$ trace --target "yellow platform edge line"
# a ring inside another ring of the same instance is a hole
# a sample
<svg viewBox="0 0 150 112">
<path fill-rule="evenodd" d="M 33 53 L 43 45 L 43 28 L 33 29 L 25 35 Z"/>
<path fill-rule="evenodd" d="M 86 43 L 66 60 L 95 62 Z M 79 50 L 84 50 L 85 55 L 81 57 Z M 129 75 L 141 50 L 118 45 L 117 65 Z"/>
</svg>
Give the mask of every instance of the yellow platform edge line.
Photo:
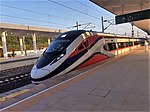
<svg viewBox="0 0 150 112">
<path fill-rule="evenodd" d="M 26 89 L 19 91 L 6 96 L 0 98 L 0 102 L 4 102 L 5 100 L 13 98 L 25 93 L 31 90 L 29 89 Z"/>
</svg>

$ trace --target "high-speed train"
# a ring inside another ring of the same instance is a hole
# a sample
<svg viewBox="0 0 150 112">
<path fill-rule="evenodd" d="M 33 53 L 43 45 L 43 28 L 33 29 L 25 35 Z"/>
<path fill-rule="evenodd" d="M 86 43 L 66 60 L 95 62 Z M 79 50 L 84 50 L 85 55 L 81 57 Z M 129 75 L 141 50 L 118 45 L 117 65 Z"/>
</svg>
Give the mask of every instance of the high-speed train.
<svg viewBox="0 0 150 112">
<path fill-rule="evenodd" d="M 133 38 L 125 36 L 117 36 L 113 34 L 97 33 L 99 32 L 91 31 L 79 30 L 75 30 L 73 31 L 69 31 L 61 34 L 57 37 L 52 42 L 43 53 L 42 55 L 38 60 L 33 67 L 31 71 L 31 79 L 34 83 L 38 83 L 47 79 L 51 78 L 55 76 L 64 74 L 76 69 L 78 69 L 92 64 L 111 57 L 118 55 L 135 48 L 139 47 L 142 42 L 141 40 L 137 38 Z"/>
</svg>

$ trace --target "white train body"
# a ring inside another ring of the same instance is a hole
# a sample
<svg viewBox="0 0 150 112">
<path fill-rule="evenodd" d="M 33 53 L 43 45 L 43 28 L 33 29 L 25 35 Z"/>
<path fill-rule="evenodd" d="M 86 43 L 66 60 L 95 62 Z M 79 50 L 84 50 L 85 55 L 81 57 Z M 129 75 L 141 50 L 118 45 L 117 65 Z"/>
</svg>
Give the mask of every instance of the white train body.
<svg viewBox="0 0 150 112">
<path fill-rule="evenodd" d="M 66 32 L 58 36 L 48 47 L 44 52 L 38 61 L 36 62 L 31 71 L 31 78 L 33 82 L 38 83 L 41 81 L 51 78 L 55 76 L 64 74 L 69 72 L 75 69 L 78 69 L 92 64 L 100 61 L 123 53 L 135 48 L 139 47 L 142 41 L 141 40 L 137 38 L 133 38 L 122 36 L 118 36 L 111 34 L 97 33 L 97 32 L 81 30 L 76 30 L 78 31 L 72 31 Z"/>
</svg>

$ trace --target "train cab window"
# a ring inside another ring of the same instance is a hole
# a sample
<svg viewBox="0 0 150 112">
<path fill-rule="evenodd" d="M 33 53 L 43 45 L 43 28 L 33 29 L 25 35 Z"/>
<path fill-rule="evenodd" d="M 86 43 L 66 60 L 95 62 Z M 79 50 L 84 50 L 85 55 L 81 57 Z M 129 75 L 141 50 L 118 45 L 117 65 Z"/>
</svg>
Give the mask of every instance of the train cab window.
<svg viewBox="0 0 150 112">
<path fill-rule="evenodd" d="M 78 47 L 78 50 L 80 50 L 84 48 L 82 44 Z"/>
<path fill-rule="evenodd" d="M 87 39 L 84 43 L 85 48 L 86 47 L 89 46 L 89 43 Z"/>
</svg>

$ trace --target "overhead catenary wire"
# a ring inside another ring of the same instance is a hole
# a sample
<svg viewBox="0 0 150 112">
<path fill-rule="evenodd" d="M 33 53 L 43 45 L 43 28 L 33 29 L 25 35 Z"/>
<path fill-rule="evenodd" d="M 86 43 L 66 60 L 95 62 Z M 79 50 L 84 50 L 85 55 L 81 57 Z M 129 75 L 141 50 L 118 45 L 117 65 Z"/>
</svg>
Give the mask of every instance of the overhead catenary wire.
<svg viewBox="0 0 150 112">
<path fill-rule="evenodd" d="M 113 17 L 109 15 L 110 14 L 99 12 L 101 11 L 97 10 L 94 8 L 83 3 L 77 0 L 73 0 L 76 2 L 89 8 L 97 12 L 102 14 L 107 15 L 110 17 Z"/>
<path fill-rule="evenodd" d="M 90 8 L 100 13 L 105 14 L 101 12 L 92 7 L 89 6 L 77 0 L 73 0 L 76 2 L 80 4 Z M 104 13 L 110 17 L 113 17 L 111 16 L 106 13 Z M 126 26 L 121 26 L 127 28 L 128 29 L 130 28 Z M 113 18 L 112 20 L 114 20 Z"/>
<path fill-rule="evenodd" d="M 71 7 L 58 2 L 50 0 L 47 1 L 57 4 L 61 6 L 72 10 L 78 12 L 82 14 L 88 15 L 88 16 L 99 20 L 99 18 L 94 16 L 90 14 L 87 14 L 87 13 L 76 9 Z"/>
<path fill-rule="evenodd" d="M 32 21 L 40 22 L 44 23 L 48 23 L 57 25 L 70 26 L 70 25 L 63 24 L 52 22 L 40 20 L 33 19 L 31 18 L 27 18 L 15 16 L 8 15 L 2 14 L 0 14 L 1 16 L 12 17 L 13 18 L 24 19 Z"/>
<path fill-rule="evenodd" d="M 73 21 L 78 21 L 76 19 L 67 17 L 60 16 L 56 15 L 52 15 L 45 13 L 31 10 L 22 8 L 20 8 L 12 6 L 1 4 L 0 5 L 1 6 L 11 8 L 24 11 L 35 13 L 48 16 L 53 17 L 64 19 L 70 20 Z"/>
<path fill-rule="evenodd" d="M 89 16 L 98 20 L 100 19 L 100 18 L 93 16 L 87 13 L 76 9 L 68 6 L 61 3 L 55 2 L 57 1 L 49 0 L 48 1 L 52 2 L 61 6 L 75 11 Z M 86 5 L 85 4 L 85 6 L 86 6 Z M 94 8 L 93 7 L 93 9 L 94 9 Z M 97 10 L 96 9 L 96 11 L 97 11 Z"/>
<path fill-rule="evenodd" d="M 48 16 L 53 17 L 64 19 L 75 21 L 79 21 L 72 18 L 65 17 L 54 15 L 47 14 L 42 12 L 35 11 L 27 9 L 21 8 L 16 7 L 2 4 L 0 4 L 1 6 L 15 9 L 19 10 L 26 11 L 39 14 Z M 35 21 L 41 22 L 41 20 L 37 20 Z M 20 17 L 17 19 L 21 18 L 19 19 L 24 19 Z M 88 13 L 83 13 L 86 14 Z M 86 21 L 81 21 L 84 22 Z M 15 18 L 17 18 L 16 16 Z M 53 23 L 52 21 L 51 23 Z M 5 14 L 5 16 L 6 16 L 6 15 Z M 7 14 L 7 16 L 8 16 L 8 15 Z M 9 16 L 10 18 L 10 15 Z M 12 16 L 11 15 L 11 17 L 12 17 Z M 13 17 L 14 17 L 14 16 L 13 15 Z M 98 18 L 97 17 L 97 19 L 98 19 Z M 28 18 L 28 20 L 29 20 L 29 19 Z M 31 20 L 31 19 L 30 18 L 30 20 Z M 32 20 L 33 20 L 33 19 L 32 18 Z"/>
<path fill-rule="evenodd" d="M 77 0 L 73 0 L 85 6 L 86 7 L 86 11 L 76 9 L 76 8 L 66 5 L 65 5 L 60 2 L 58 2 L 53 0 L 49 0 L 47 1 L 52 2 L 63 7 L 67 8 L 71 10 L 75 10 L 73 11 L 78 12 L 90 17 L 95 19 L 98 20 L 97 23 L 100 19 L 101 18 L 94 16 L 93 12 L 92 15 L 90 12 L 90 15 L 87 11 L 87 8 L 94 9 L 92 10 L 96 11 L 100 13 L 103 13 L 105 16 L 105 14 L 109 15 L 108 14 L 104 12 L 105 13 L 98 11 L 100 10 L 96 10 L 95 8 L 88 6 L 88 5 L 81 2 Z M 76 21 L 81 22 L 78 20 L 73 18 L 60 16 L 55 15 L 51 15 L 44 12 L 40 12 L 32 10 L 21 8 L 16 7 L 2 4 L 0 4 L 1 6 L 15 9 L 19 10 L 26 11 L 39 14 L 48 16 L 49 17 L 55 17 L 60 19 L 64 19 L 76 22 Z M 47 21 L 34 19 L 32 18 L 27 18 L 14 16 L 8 15 L 3 14 L 2 16 L 12 17 L 15 18 L 22 19 L 26 19 L 32 21 L 40 22 L 41 23 L 45 23 L 54 24 L 58 26 L 58 25 L 61 26 L 65 27 L 66 25 L 67 27 L 72 25 L 68 25 L 54 22 Z M 101 26 L 95 22 L 97 21 L 92 21 L 92 25 L 94 22 L 96 26 Z M 122 26 L 120 27 L 124 27 L 126 26 Z M 85 21 L 82 21 L 82 22 L 86 22 Z M 126 29 L 128 29 L 127 26 Z M 87 22 L 88 22 L 90 21 L 86 21 Z"/>
<path fill-rule="evenodd" d="M 60 19 L 68 20 L 76 22 L 76 21 L 83 22 L 89 22 L 87 21 L 83 20 L 85 21 L 78 20 L 74 18 L 66 17 L 55 15 L 53 15 L 45 13 L 32 10 L 21 8 L 16 7 L 3 4 L 0 4 L 1 6 L 14 9 L 20 10 L 24 11 L 38 14 L 43 15 L 50 17 L 52 17 Z"/>
</svg>

